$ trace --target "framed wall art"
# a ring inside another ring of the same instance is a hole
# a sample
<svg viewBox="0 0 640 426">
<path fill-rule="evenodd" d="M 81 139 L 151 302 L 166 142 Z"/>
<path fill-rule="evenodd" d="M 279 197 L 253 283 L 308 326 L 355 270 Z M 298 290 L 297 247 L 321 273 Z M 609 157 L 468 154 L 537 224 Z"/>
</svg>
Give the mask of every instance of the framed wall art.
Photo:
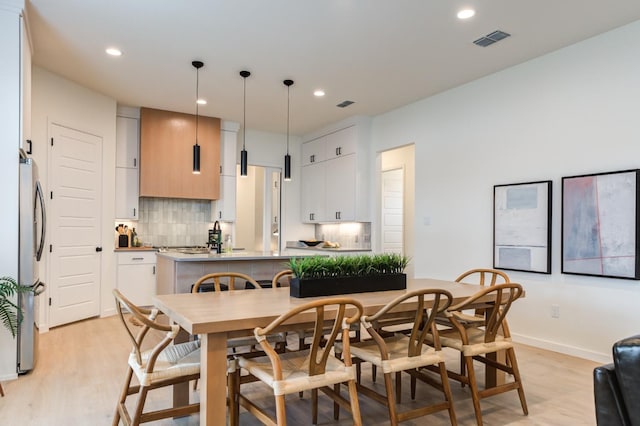
<svg viewBox="0 0 640 426">
<path fill-rule="evenodd" d="M 640 279 L 638 233 L 639 217 L 639 202 L 638 191 L 640 187 L 640 169 L 623 171 L 567 177 L 562 177 L 562 273 L 629 279 Z"/>
<path fill-rule="evenodd" d="M 551 274 L 551 215 L 552 181 L 545 181 L 499 185 L 494 185 L 494 268 L 547 274 Z"/>
</svg>

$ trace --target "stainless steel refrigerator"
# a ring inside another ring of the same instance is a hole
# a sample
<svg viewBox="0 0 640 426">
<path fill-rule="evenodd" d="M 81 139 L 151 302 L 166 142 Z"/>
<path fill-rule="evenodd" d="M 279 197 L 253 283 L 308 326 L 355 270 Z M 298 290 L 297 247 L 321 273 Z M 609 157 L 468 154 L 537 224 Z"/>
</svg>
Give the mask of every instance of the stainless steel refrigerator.
<svg viewBox="0 0 640 426">
<path fill-rule="evenodd" d="M 20 175 L 19 216 L 19 265 L 18 282 L 23 285 L 32 287 L 32 292 L 18 294 L 18 304 L 23 312 L 22 321 L 18 329 L 17 340 L 17 371 L 20 375 L 34 369 L 37 355 L 38 331 L 35 324 L 36 304 L 36 297 L 46 289 L 44 283 L 40 281 L 38 263 L 42 257 L 46 232 L 46 216 L 43 192 L 38 177 L 38 169 L 34 161 L 21 150 L 19 171 Z"/>
</svg>

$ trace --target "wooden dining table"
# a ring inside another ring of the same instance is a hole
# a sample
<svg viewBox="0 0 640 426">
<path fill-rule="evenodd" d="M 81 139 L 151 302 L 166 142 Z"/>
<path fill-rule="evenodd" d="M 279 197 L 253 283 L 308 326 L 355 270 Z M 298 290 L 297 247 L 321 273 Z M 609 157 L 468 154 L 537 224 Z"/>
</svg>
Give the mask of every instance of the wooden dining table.
<svg viewBox="0 0 640 426">
<path fill-rule="evenodd" d="M 226 423 L 226 412 L 227 338 L 250 335 L 255 327 L 265 326 L 281 315 L 300 305 L 319 298 L 298 298 L 290 297 L 288 287 L 273 289 L 202 293 L 194 294 L 190 293 L 158 295 L 153 298 L 155 306 L 188 333 L 201 335 L 200 421 L 201 425 L 222 425 Z M 453 305 L 476 293 L 479 289 L 478 285 L 467 284 L 433 279 L 407 279 L 407 290 L 398 290 L 340 295 L 351 297 L 363 304 L 365 315 L 373 314 L 393 299 L 409 291 L 426 288 L 445 289 L 453 295 Z M 174 403 L 188 401 L 188 387 L 174 388 Z M 411 309 L 407 304 L 407 310 Z"/>
</svg>

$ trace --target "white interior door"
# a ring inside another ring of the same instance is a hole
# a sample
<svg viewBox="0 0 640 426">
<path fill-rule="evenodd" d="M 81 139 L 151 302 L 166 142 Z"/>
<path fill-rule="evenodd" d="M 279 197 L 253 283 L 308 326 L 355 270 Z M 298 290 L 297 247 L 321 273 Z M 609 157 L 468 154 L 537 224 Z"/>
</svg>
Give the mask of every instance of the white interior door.
<svg viewBox="0 0 640 426">
<path fill-rule="evenodd" d="M 100 301 L 100 253 L 95 249 L 100 246 L 101 178 L 102 138 L 52 123 L 50 131 L 54 142 L 50 146 L 50 157 L 49 179 L 51 192 L 49 201 L 51 214 L 49 221 L 51 232 L 50 243 L 52 247 L 50 255 L 50 326 L 56 326 L 99 315 Z"/>
<path fill-rule="evenodd" d="M 404 210 L 403 212 L 404 192 L 404 170 L 399 168 L 382 172 L 382 222 L 381 220 L 382 249 L 384 253 L 394 253 L 403 254 Z"/>
</svg>

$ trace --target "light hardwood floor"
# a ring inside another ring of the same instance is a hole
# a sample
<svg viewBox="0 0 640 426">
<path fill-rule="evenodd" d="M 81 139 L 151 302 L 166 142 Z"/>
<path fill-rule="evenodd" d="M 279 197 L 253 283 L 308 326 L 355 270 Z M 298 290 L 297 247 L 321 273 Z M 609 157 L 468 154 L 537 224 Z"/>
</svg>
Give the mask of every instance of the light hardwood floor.
<svg viewBox="0 0 640 426">
<path fill-rule="evenodd" d="M 0 399 L 0 425 L 67 426 L 110 425 L 115 405 L 126 371 L 126 361 L 130 347 L 129 341 L 117 317 L 84 321 L 56 328 L 40 336 L 40 356 L 35 371 L 3 384 L 6 396 Z M 481 401 L 485 425 L 595 425 L 592 383 L 592 370 L 598 363 L 518 344 L 516 350 L 522 375 L 530 414 L 523 416 L 516 392 L 510 392 Z M 460 425 L 475 425 L 469 390 L 452 381 L 456 414 Z M 292 395 L 287 398 L 288 423 L 294 425 L 310 424 L 310 404 L 308 399 Z M 386 408 L 362 396 L 360 400 L 364 425 L 388 425 Z M 334 422 L 332 418 L 332 403 L 320 396 L 320 425 L 351 425 L 350 415 L 342 411 L 340 422 Z M 445 412 L 402 423 L 405 425 L 449 425 Z M 165 406 L 171 399 L 170 391 L 161 389 L 150 393 L 148 407 Z M 418 404 L 430 395 L 431 388 L 419 384 L 416 402 L 411 402 L 408 394 L 409 380 L 405 379 L 403 404 Z M 259 383 L 249 385 L 249 394 L 273 407 L 273 399 Z M 187 418 L 149 423 L 157 425 L 199 425 L 198 415 Z M 246 412 L 241 412 L 241 425 L 259 425 L 258 421 Z M 450 352 L 448 356 L 450 366 L 458 366 L 458 353 Z M 363 368 L 363 379 L 370 382 L 370 368 Z M 192 400 L 198 400 L 198 390 L 192 393 Z M 377 387 L 382 390 L 382 381 L 379 375 Z"/>
</svg>

